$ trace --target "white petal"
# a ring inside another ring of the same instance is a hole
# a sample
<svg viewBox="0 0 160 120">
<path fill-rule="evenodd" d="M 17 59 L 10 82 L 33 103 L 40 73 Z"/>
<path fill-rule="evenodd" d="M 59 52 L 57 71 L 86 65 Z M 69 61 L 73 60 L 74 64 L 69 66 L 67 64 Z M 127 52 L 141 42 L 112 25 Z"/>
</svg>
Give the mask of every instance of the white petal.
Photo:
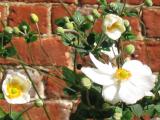
<svg viewBox="0 0 160 120">
<path fill-rule="evenodd" d="M 102 91 L 102 95 L 104 99 L 105 100 L 113 104 L 117 103 L 118 101 L 119 103 L 119 97 L 117 93 L 118 87 L 119 86 L 113 85 L 105 87 L 104 87 Z"/>
<path fill-rule="evenodd" d="M 114 40 L 118 40 L 121 36 L 122 32 L 118 29 L 115 29 L 115 30 L 111 32 L 106 30 L 106 35 L 107 33 L 108 37 Z"/>
<path fill-rule="evenodd" d="M 127 104 L 133 104 L 137 102 L 139 100 L 145 96 L 145 91 L 141 91 L 143 90 L 137 88 L 135 85 L 130 82 L 126 81 L 128 82 L 122 82 L 120 87 L 119 94 L 120 99 Z"/>
<path fill-rule="evenodd" d="M 150 92 L 145 92 L 145 96 L 149 96 L 154 97 L 154 94 L 153 93 L 149 91 Z"/>
<path fill-rule="evenodd" d="M 24 94 L 24 95 L 18 98 L 12 99 L 11 99 L 6 96 L 4 96 L 7 102 L 11 104 L 24 104 L 30 102 L 30 95 L 27 93 Z"/>
<path fill-rule="evenodd" d="M 81 70 L 86 76 L 87 76 L 94 82 L 101 85 L 106 86 L 113 84 L 114 84 L 115 81 L 114 80 L 111 75 L 109 75 L 105 74 L 98 70 L 93 68 L 86 67 L 82 67 Z"/>
<path fill-rule="evenodd" d="M 94 64 L 101 72 L 109 74 L 113 74 L 115 70 L 116 69 L 112 67 L 111 63 L 107 64 L 105 64 L 97 60 L 91 52 L 90 55 L 89 53 L 90 58 Z"/>
<path fill-rule="evenodd" d="M 131 72 L 133 76 L 144 75 L 152 75 L 152 71 L 151 70 L 147 65 L 143 65 L 143 63 L 137 60 L 129 60 L 131 61 L 126 61 L 122 67 L 123 68 Z"/>
</svg>

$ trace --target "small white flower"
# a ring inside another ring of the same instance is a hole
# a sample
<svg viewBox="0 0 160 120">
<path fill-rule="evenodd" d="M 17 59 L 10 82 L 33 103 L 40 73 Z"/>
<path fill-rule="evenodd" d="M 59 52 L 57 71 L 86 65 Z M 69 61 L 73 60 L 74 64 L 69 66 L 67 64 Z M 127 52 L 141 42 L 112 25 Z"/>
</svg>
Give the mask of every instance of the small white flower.
<svg viewBox="0 0 160 120">
<path fill-rule="evenodd" d="M 122 33 L 125 32 L 126 29 L 124 24 L 124 20 L 120 17 L 116 15 L 112 14 L 107 14 L 109 15 L 106 15 L 104 20 L 103 23 L 103 29 L 104 33 L 108 35 L 108 37 L 114 40 L 118 40 L 121 36 Z"/>
<path fill-rule="evenodd" d="M 102 53 L 106 54 L 109 58 L 111 60 L 118 56 L 118 51 L 117 47 L 114 46 L 116 45 L 112 45 L 109 49 L 109 51 L 104 51 L 103 49 Z"/>
<path fill-rule="evenodd" d="M 121 68 L 113 67 L 112 66 L 109 62 L 109 64 L 104 64 L 99 61 L 91 54 L 90 53 L 90 58 L 97 68 L 98 69 L 87 67 L 82 67 L 82 72 L 86 75 L 94 82 L 103 86 L 102 95 L 106 101 L 110 102 L 110 103 L 114 104 L 121 101 L 126 103 L 127 104 L 133 104 L 137 102 L 139 100 L 146 96 L 146 93 L 151 91 L 153 89 L 155 81 L 155 75 L 153 75 L 151 70 L 148 66 L 141 63 L 140 61 L 136 60 L 132 60 L 125 62 L 123 66 Z"/>
<path fill-rule="evenodd" d="M 2 90 L 5 98 L 8 103 L 13 104 L 22 104 L 26 103 L 30 101 L 30 98 L 29 91 L 31 87 L 31 83 L 27 77 L 20 73 L 19 72 L 9 71 L 6 76 L 6 77 L 3 82 L 2 85 Z"/>
</svg>

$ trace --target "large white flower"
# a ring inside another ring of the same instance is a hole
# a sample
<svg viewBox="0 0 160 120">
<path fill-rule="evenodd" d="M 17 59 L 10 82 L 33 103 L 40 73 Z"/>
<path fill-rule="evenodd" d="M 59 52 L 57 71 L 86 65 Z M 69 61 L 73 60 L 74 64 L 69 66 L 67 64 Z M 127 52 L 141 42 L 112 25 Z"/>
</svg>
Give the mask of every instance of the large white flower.
<svg viewBox="0 0 160 120">
<path fill-rule="evenodd" d="M 120 17 L 116 15 L 112 14 L 109 14 L 105 16 L 103 23 L 102 27 L 103 26 L 102 30 L 103 28 L 104 33 L 108 35 L 108 37 L 114 40 L 118 40 L 121 36 L 122 33 L 125 32 L 126 29 L 124 24 L 124 20 Z"/>
<path fill-rule="evenodd" d="M 136 60 L 132 60 L 125 62 L 123 66 L 121 68 L 113 67 L 112 66 L 109 62 L 109 64 L 104 64 L 99 61 L 90 53 L 90 58 L 97 68 L 83 67 L 81 69 L 83 73 L 87 76 L 94 82 L 103 86 L 102 95 L 106 101 L 110 102 L 110 103 L 114 104 L 121 101 L 126 103 L 127 104 L 133 104 L 137 102 L 139 100 L 146 96 L 146 93 L 150 92 L 153 88 L 154 87 L 155 77 L 152 73 L 151 69 L 146 65 L 142 64 L 140 61 Z"/>
<path fill-rule="evenodd" d="M 3 82 L 2 85 L 2 90 L 5 98 L 8 103 L 13 104 L 22 104 L 26 103 L 30 101 L 30 97 L 29 92 L 31 87 L 31 83 L 27 77 L 20 73 L 19 72 L 9 71 L 6 76 L 6 77 Z"/>
</svg>

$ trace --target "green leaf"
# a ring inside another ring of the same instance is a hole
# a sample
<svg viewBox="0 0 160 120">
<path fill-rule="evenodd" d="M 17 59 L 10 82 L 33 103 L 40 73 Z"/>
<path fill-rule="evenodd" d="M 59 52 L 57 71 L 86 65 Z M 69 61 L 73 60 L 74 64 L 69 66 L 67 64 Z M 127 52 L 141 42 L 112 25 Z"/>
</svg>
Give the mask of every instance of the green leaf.
<svg viewBox="0 0 160 120">
<path fill-rule="evenodd" d="M 0 106 L 0 120 L 2 119 L 3 120 L 2 117 L 3 119 L 6 115 L 6 114 Z"/>
<path fill-rule="evenodd" d="M 17 52 L 15 48 L 13 47 L 8 47 L 7 49 L 6 47 L 7 53 L 6 52 L 7 56 L 7 57 L 11 57 L 15 55 L 16 55 Z"/>
<path fill-rule="evenodd" d="M 155 109 L 159 114 L 160 112 L 160 104 L 156 105 L 155 104 Z"/>
<path fill-rule="evenodd" d="M 64 44 L 67 45 L 73 44 L 71 43 L 75 41 L 74 40 L 78 39 L 77 38 L 74 34 L 70 33 L 66 33 L 68 34 L 62 34 L 62 36 L 61 36 Z"/>
<path fill-rule="evenodd" d="M 33 42 L 37 40 L 37 35 L 33 32 L 29 32 L 27 36 L 25 36 L 25 40 L 28 44 L 29 43 Z"/>
<path fill-rule="evenodd" d="M 92 23 L 84 23 L 86 24 L 82 24 L 80 29 L 83 31 L 89 30 L 92 26 Z"/>
<path fill-rule="evenodd" d="M 132 112 L 128 109 L 124 111 L 123 110 L 123 115 L 121 119 L 122 120 L 131 120 L 132 116 L 133 118 Z"/>
<path fill-rule="evenodd" d="M 3 93 L 0 93 L 0 99 L 4 99 L 4 97 Z"/>
<path fill-rule="evenodd" d="M 130 105 L 131 110 L 136 116 L 141 117 L 143 113 L 143 109 L 141 105 L 140 104 L 136 104 L 131 106 Z"/>
<path fill-rule="evenodd" d="M 66 67 L 64 67 L 62 68 L 63 74 L 63 76 L 67 83 L 70 84 L 74 84 L 76 79 L 77 79 L 76 74 L 74 73 L 75 72 Z"/>
<path fill-rule="evenodd" d="M 21 114 L 21 112 L 12 112 L 11 114 L 11 118 L 14 120 L 24 120 Z"/>
<path fill-rule="evenodd" d="M 54 21 L 57 26 L 64 27 L 66 22 L 65 21 L 63 18 L 58 18 L 60 19 L 57 19 Z"/>
<path fill-rule="evenodd" d="M 151 116 L 154 116 L 155 110 L 155 105 L 153 104 L 149 105 L 144 107 L 144 114 L 147 114 Z"/>
<path fill-rule="evenodd" d="M 131 32 L 126 32 L 122 35 L 122 39 L 127 40 L 132 40 L 136 39 L 136 35 Z"/>
<path fill-rule="evenodd" d="M 12 34 L 0 33 L 0 45 L 3 46 L 10 42 L 12 39 Z"/>
<path fill-rule="evenodd" d="M 85 21 L 85 17 L 78 11 L 77 10 L 73 16 L 73 19 L 75 23 L 79 25 L 79 26 L 83 24 L 82 23 Z"/>
<path fill-rule="evenodd" d="M 87 41 L 89 45 L 93 45 L 95 41 L 95 37 L 96 37 L 95 33 L 90 33 L 88 37 L 87 36 Z"/>
</svg>

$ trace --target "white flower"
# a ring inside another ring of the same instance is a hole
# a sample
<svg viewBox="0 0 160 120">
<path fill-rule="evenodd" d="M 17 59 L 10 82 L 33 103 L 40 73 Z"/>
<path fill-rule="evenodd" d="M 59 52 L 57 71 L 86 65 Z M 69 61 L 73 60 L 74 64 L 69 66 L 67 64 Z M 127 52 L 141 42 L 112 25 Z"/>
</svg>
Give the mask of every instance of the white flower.
<svg viewBox="0 0 160 120">
<path fill-rule="evenodd" d="M 30 101 L 30 98 L 29 91 L 31 87 L 31 83 L 27 77 L 20 73 L 19 72 L 9 71 L 6 76 L 6 77 L 3 82 L 2 85 L 2 90 L 5 98 L 8 103 L 13 104 L 22 104 L 26 103 Z"/>
<path fill-rule="evenodd" d="M 118 56 L 118 51 L 117 47 L 114 46 L 116 45 L 112 45 L 109 49 L 109 51 L 104 51 L 103 49 L 102 53 L 106 54 L 109 58 L 111 60 Z"/>
<path fill-rule="evenodd" d="M 108 37 L 114 40 L 118 40 L 121 36 L 122 33 L 125 32 L 126 28 L 125 27 L 124 22 L 122 18 L 116 15 L 112 14 L 107 14 L 109 15 L 106 15 L 104 20 L 103 23 L 103 29 L 104 33 L 108 35 Z"/>
<path fill-rule="evenodd" d="M 87 76 L 94 82 L 103 86 L 102 95 L 106 101 L 110 102 L 110 103 L 114 104 L 121 101 L 126 103 L 127 104 L 133 104 L 137 102 L 137 101 L 141 99 L 145 96 L 147 92 L 149 92 L 153 89 L 155 81 L 155 77 L 152 73 L 151 69 L 146 65 L 142 64 L 140 61 L 136 60 L 132 60 L 125 62 L 123 66 L 121 68 L 113 67 L 112 66 L 109 62 L 109 64 L 104 64 L 99 61 L 91 54 L 90 53 L 90 58 L 97 68 L 98 69 L 87 67 L 82 67 L 82 72 Z"/>
</svg>

